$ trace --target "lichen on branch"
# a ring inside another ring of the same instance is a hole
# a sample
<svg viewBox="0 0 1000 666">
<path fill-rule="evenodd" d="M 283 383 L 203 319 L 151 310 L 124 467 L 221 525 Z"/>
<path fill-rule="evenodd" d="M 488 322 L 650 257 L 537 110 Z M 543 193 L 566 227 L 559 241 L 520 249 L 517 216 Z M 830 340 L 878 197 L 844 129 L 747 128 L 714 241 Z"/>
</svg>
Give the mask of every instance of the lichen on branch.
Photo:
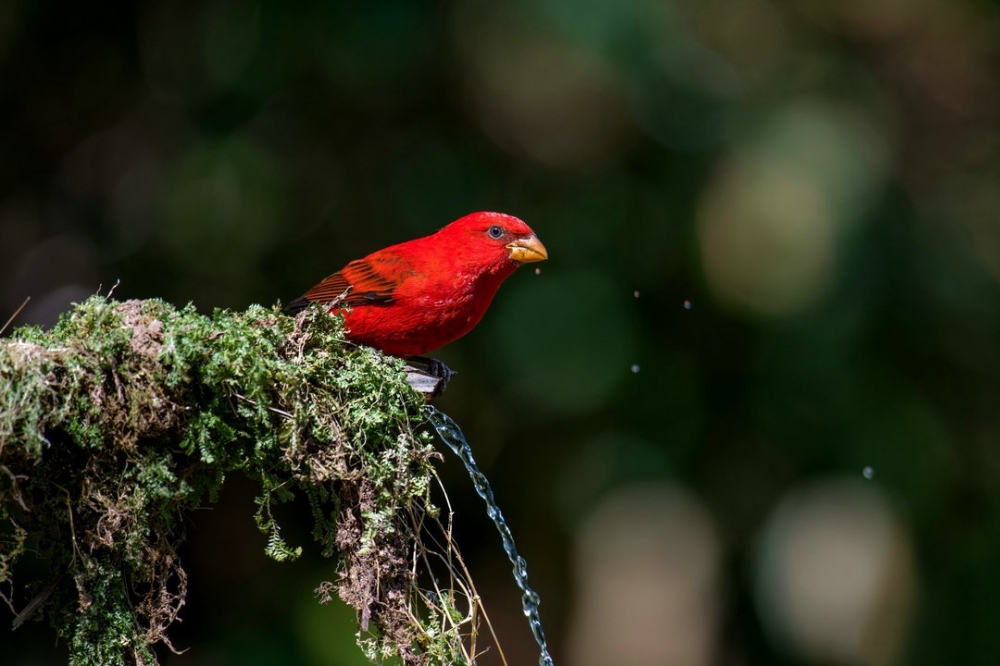
<svg viewBox="0 0 1000 666">
<path fill-rule="evenodd" d="M 332 589 L 357 609 L 368 654 L 400 655 L 406 663 L 458 663 L 466 660 L 456 623 L 437 616 L 438 611 L 416 587 L 415 553 L 423 554 L 413 517 L 436 515 L 429 499 L 435 453 L 427 434 L 418 430 L 424 397 L 406 386 L 402 362 L 344 341 L 342 320 L 313 307 L 293 317 L 257 305 L 241 313 L 218 311 L 208 316 L 156 300 L 118 302 L 94 296 L 63 317 L 51 331 L 24 327 L 0 342 L 0 597 L 23 619 L 47 618 L 68 645 L 72 665 L 157 664 L 156 645 L 171 646 L 166 632 L 184 605 L 188 581 L 176 548 L 183 539 L 183 512 L 215 501 L 228 474 L 239 471 L 259 484 L 256 517 L 268 555 L 279 561 L 296 558 L 303 546 L 285 543 L 271 507 L 301 494 L 312 509 L 315 539 L 324 555 L 336 559 L 337 578 L 319 589 L 323 597 Z M 47 561 L 49 576 L 35 580 L 18 579 L 18 561 L 33 556 Z"/>
</svg>

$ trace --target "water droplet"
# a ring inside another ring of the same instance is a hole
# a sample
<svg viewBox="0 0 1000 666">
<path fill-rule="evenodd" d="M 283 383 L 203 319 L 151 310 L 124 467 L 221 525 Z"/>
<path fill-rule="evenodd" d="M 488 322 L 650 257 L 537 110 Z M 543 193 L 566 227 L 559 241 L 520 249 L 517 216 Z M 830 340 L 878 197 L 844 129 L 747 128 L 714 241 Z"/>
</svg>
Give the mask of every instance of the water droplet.
<svg viewBox="0 0 1000 666">
<path fill-rule="evenodd" d="M 536 275 L 540 275 L 541 271 L 541 269 L 540 267 L 536 267 L 534 271 Z"/>
<path fill-rule="evenodd" d="M 865 466 L 862 472 L 865 479 L 870 480 L 874 477 L 875 471 L 873 467 L 869 466 Z"/>
<path fill-rule="evenodd" d="M 640 370 L 640 366 L 637 364 L 633 364 L 631 367 L 631 372 L 634 373 L 638 373 Z"/>
<path fill-rule="evenodd" d="M 635 290 L 633 293 L 634 298 L 638 298 L 640 297 L 640 293 L 639 290 Z"/>
<path fill-rule="evenodd" d="M 685 310 L 691 310 L 692 308 L 692 304 L 690 300 L 686 300 L 683 302 L 683 306 Z"/>
</svg>

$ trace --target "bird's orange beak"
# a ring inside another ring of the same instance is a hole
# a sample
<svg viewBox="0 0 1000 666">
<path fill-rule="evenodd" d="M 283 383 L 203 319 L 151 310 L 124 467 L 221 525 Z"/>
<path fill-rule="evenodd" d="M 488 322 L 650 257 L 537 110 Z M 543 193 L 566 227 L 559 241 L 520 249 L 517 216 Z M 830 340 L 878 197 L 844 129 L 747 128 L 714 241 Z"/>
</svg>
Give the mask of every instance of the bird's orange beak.
<svg viewBox="0 0 1000 666">
<path fill-rule="evenodd" d="M 547 252 L 544 246 L 534 234 L 525 238 L 520 238 L 509 244 L 505 247 L 510 251 L 510 258 L 515 261 L 521 263 L 530 263 L 542 261 L 547 259 Z"/>
</svg>

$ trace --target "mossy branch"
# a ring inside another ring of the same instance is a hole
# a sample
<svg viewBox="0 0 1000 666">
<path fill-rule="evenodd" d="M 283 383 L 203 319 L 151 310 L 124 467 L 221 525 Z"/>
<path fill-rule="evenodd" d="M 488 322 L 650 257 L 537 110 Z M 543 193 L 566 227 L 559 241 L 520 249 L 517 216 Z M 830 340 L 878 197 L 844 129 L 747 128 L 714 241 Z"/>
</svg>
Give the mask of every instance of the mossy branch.
<svg viewBox="0 0 1000 666">
<path fill-rule="evenodd" d="M 416 587 L 415 553 L 422 552 L 414 522 L 436 514 L 429 500 L 435 454 L 427 434 L 418 431 L 425 397 L 408 386 L 402 362 L 344 342 L 341 320 L 313 307 L 293 318 L 259 306 L 240 313 L 218 311 L 209 317 L 156 300 L 117 302 L 95 296 L 75 308 L 49 332 L 27 327 L 0 341 L 0 595 L 18 615 L 17 625 L 29 617 L 48 619 L 68 644 L 72 665 L 157 664 L 155 645 L 171 647 L 166 632 L 185 602 L 187 579 L 177 554 L 185 511 L 215 501 L 228 473 L 241 471 L 260 486 L 255 520 L 266 535 L 266 552 L 277 561 L 294 559 L 302 549 L 284 542 L 270 508 L 299 494 L 308 500 L 322 554 L 337 559 L 337 580 L 319 587 L 324 599 L 332 589 L 358 610 L 366 652 L 373 658 L 399 654 L 406 663 L 461 663 L 471 661 L 455 623 L 441 616 Z M 49 577 L 27 581 L 15 580 L 18 563 L 27 553 L 48 561 Z"/>
</svg>

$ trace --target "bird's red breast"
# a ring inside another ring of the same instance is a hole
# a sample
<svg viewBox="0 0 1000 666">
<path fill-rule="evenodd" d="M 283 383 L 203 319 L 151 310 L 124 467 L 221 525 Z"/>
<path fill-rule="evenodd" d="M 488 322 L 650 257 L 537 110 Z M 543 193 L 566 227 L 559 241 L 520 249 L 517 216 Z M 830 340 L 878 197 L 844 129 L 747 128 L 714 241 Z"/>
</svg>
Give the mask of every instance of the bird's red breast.
<svg viewBox="0 0 1000 666">
<path fill-rule="evenodd" d="M 345 323 L 348 339 L 376 348 L 390 355 L 413 356 L 426 354 L 468 333 L 481 319 L 502 282 L 521 265 L 547 259 L 547 252 L 530 227 L 517 217 L 495 212 L 477 212 L 458 219 L 431 235 L 391 246 L 354 261 L 325 279 L 287 307 L 296 312 L 312 303 L 331 304 L 330 312 L 339 312 L 346 304 Z"/>
</svg>

